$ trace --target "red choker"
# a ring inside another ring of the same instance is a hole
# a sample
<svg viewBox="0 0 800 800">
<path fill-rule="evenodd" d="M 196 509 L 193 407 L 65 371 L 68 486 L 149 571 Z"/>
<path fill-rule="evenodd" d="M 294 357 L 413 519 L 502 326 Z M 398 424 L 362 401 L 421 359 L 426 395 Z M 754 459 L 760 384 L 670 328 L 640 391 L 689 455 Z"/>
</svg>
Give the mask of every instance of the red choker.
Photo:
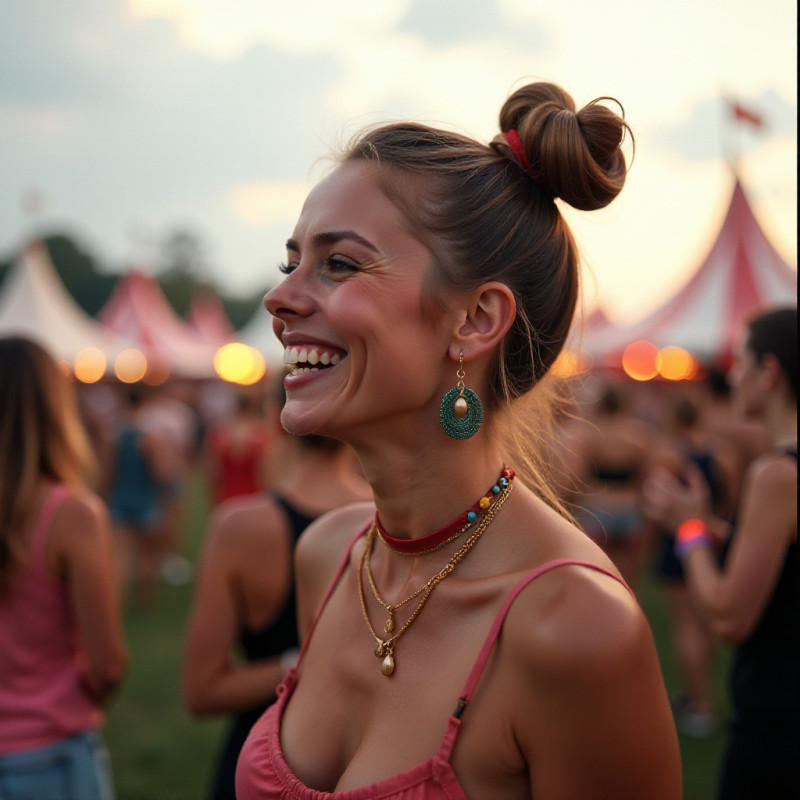
<svg viewBox="0 0 800 800">
<path fill-rule="evenodd" d="M 393 551 L 406 555 L 421 555 L 435 550 L 456 539 L 470 527 L 493 503 L 496 498 L 507 490 L 514 476 L 514 470 L 504 466 L 496 484 L 469 509 L 464 512 L 451 522 L 426 536 L 416 539 L 404 539 L 393 537 L 385 531 L 376 513 L 375 524 L 378 534 L 385 544 Z"/>
</svg>

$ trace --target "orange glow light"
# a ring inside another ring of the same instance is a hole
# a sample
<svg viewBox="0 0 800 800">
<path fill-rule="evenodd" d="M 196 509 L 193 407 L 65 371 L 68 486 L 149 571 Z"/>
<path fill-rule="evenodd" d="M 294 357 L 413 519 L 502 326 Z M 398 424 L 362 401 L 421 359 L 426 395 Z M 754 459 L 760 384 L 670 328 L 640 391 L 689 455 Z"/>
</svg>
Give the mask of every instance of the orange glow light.
<svg viewBox="0 0 800 800">
<path fill-rule="evenodd" d="M 587 366 L 585 358 L 580 354 L 571 351 L 563 350 L 552 365 L 551 369 L 556 376 L 560 378 L 568 378 L 573 377 L 586 371 Z"/>
<path fill-rule="evenodd" d="M 135 383 L 141 380 L 147 372 L 147 360 L 144 354 L 140 351 L 133 348 L 129 348 L 120 352 L 115 361 L 114 366 L 114 371 L 117 378 L 124 383 Z"/>
<path fill-rule="evenodd" d="M 677 381 L 688 379 L 691 377 L 695 369 L 694 360 L 690 353 L 682 348 L 673 346 L 668 346 L 663 348 L 659 351 L 660 361 L 658 369 L 661 376 L 668 380 Z"/>
<path fill-rule="evenodd" d="M 106 371 L 107 363 L 105 355 L 99 348 L 93 347 L 87 347 L 78 352 L 74 360 L 74 372 L 75 376 L 79 381 L 89 384 L 95 383 L 103 377 Z"/>
<path fill-rule="evenodd" d="M 244 385 L 250 385 L 258 382 L 264 375 L 266 371 L 266 365 L 262 354 L 253 348 L 241 343 L 234 342 L 223 346 L 216 353 L 214 359 L 214 368 L 219 377 L 226 381 Z"/>
<path fill-rule="evenodd" d="M 654 344 L 641 340 L 628 345 L 623 352 L 622 361 L 623 370 L 631 378 L 638 381 L 649 381 L 659 374 L 660 357 L 658 348 Z"/>
</svg>

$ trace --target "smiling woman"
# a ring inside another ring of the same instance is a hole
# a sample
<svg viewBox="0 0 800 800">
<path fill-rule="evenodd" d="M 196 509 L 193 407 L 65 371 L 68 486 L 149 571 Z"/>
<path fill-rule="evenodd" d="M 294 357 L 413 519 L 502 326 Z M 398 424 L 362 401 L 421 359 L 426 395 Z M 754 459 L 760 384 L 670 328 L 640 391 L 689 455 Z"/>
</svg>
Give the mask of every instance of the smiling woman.
<svg viewBox="0 0 800 800">
<path fill-rule="evenodd" d="M 489 145 L 411 122 L 366 131 L 342 157 L 338 168 L 310 193 L 287 247 L 286 278 L 264 298 L 288 365 L 282 423 L 291 432 L 323 434 L 352 444 L 374 495 L 374 507 L 348 507 L 323 517 L 302 536 L 298 553 L 298 614 L 304 643 L 298 665 L 286 675 L 278 702 L 255 724 L 238 763 L 237 796 L 242 800 L 277 798 L 364 800 L 368 797 L 537 800 L 636 797 L 670 800 L 681 795 L 678 748 L 650 631 L 632 595 L 607 557 L 560 512 L 551 483 L 510 444 L 528 414 L 528 399 L 547 400 L 550 370 L 569 332 L 578 291 L 578 252 L 555 198 L 585 211 L 604 207 L 622 190 L 627 168 L 620 146 L 628 129 L 621 114 L 597 100 L 578 110 L 560 87 L 538 82 L 511 95 L 500 113 L 500 132 Z"/>
</svg>

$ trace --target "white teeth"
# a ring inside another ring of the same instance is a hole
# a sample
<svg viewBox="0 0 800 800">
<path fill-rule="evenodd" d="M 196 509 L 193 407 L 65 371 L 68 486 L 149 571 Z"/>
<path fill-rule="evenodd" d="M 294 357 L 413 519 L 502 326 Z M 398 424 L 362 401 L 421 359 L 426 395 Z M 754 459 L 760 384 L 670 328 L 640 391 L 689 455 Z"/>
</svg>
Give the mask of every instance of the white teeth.
<svg viewBox="0 0 800 800">
<path fill-rule="evenodd" d="M 332 353 L 326 350 L 314 348 L 292 346 L 285 348 L 283 361 L 285 365 L 304 364 L 316 365 L 319 364 L 326 366 L 330 365 L 335 366 L 342 360 L 342 356 L 337 353 Z"/>
</svg>

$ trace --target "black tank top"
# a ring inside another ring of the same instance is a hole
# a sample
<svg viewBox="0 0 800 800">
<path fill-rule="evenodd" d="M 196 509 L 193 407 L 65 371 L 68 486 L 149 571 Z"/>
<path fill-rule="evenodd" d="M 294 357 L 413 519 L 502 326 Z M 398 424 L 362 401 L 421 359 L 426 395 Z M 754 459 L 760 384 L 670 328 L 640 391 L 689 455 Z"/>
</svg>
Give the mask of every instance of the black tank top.
<svg viewBox="0 0 800 800">
<path fill-rule="evenodd" d="M 294 581 L 292 576 L 284 605 L 278 616 L 266 626 L 257 630 L 242 630 L 240 634 L 240 644 L 247 660 L 251 661 L 279 655 L 286 650 L 299 647 L 296 613 L 296 599 Z M 291 551 L 302 533 L 316 517 L 307 515 L 293 506 L 288 500 L 277 493 L 273 493 L 272 497 L 282 508 L 289 523 Z"/>
<path fill-rule="evenodd" d="M 298 647 L 295 586 L 292 574 L 284 605 L 276 619 L 262 628 L 254 630 L 242 630 L 239 635 L 239 643 L 248 661 L 276 656 L 289 649 Z M 253 725 L 275 698 L 274 697 L 265 703 L 236 715 L 224 741 L 210 795 L 210 800 L 233 800 L 235 796 L 235 772 L 239 753 Z M 300 535 L 316 517 L 310 516 L 297 509 L 285 498 L 273 491 L 271 498 L 282 507 L 289 525 L 290 544 L 292 552 Z"/>
<path fill-rule="evenodd" d="M 731 679 L 734 714 L 737 721 L 747 720 L 773 722 L 784 720 L 796 728 L 798 724 L 800 705 L 800 552 L 796 538 L 788 547 L 779 579 L 759 623 L 749 638 L 735 649 Z M 797 450 L 780 451 L 797 460 Z"/>
</svg>

